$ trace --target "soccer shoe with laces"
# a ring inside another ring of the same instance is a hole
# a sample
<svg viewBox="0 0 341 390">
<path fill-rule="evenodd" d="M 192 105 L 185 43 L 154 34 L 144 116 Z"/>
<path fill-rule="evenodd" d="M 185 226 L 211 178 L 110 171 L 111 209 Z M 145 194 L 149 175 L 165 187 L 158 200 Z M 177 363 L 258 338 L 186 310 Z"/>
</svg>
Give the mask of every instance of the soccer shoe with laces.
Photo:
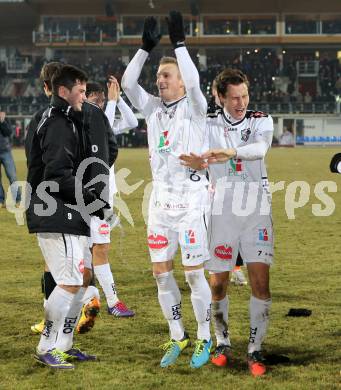
<svg viewBox="0 0 341 390">
<path fill-rule="evenodd" d="M 69 350 L 65 352 L 64 351 L 65 359 L 68 361 L 93 361 L 97 359 L 95 355 L 91 355 L 81 351 L 79 348 L 74 347 Z"/>
<path fill-rule="evenodd" d="M 38 350 L 34 356 L 35 360 L 39 363 L 47 366 L 54 369 L 74 369 L 74 365 L 71 363 L 67 362 L 67 356 L 62 352 L 56 349 L 51 349 L 53 350 L 48 351 L 45 353 L 39 353 Z"/>
<path fill-rule="evenodd" d="M 44 319 L 39 323 L 35 324 L 31 326 L 31 331 L 35 334 L 41 334 L 44 328 L 45 319 L 44 321 Z"/>
<path fill-rule="evenodd" d="M 95 297 L 91 299 L 91 300 L 88 304 L 84 305 L 83 306 L 80 318 L 76 329 L 78 333 L 82 334 L 87 332 L 91 330 L 95 324 L 95 320 L 100 310 L 100 304 L 99 300 Z"/>
<path fill-rule="evenodd" d="M 122 301 L 118 301 L 114 306 L 110 307 L 108 307 L 108 313 L 114 316 L 115 317 L 132 317 L 135 315 L 134 311 L 130 310 Z"/>
<path fill-rule="evenodd" d="M 190 366 L 193 368 L 199 368 L 208 362 L 212 345 L 212 340 L 210 339 L 209 341 L 203 340 L 196 340 L 195 345 L 195 349 L 191 359 Z"/>
<path fill-rule="evenodd" d="M 216 347 L 213 357 L 211 359 L 212 363 L 217 366 L 221 367 L 225 367 L 231 359 L 231 348 L 230 346 L 221 344 Z"/>
<path fill-rule="evenodd" d="M 250 373 L 254 376 L 261 376 L 265 374 L 266 372 L 265 360 L 263 356 L 262 355 L 261 351 L 255 351 L 251 353 L 248 353 L 248 364 Z"/>
<path fill-rule="evenodd" d="M 248 283 L 246 278 L 241 268 L 232 271 L 231 276 L 231 283 L 232 283 L 239 286 L 247 285 Z"/>
<path fill-rule="evenodd" d="M 175 363 L 175 362 L 183 350 L 190 345 L 190 339 L 187 333 L 185 331 L 184 336 L 181 340 L 177 341 L 173 339 L 162 345 L 159 347 L 161 348 L 166 351 L 166 352 L 162 358 L 160 364 L 160 366 L 164 368 L 169 366 Z"/>
</svg>

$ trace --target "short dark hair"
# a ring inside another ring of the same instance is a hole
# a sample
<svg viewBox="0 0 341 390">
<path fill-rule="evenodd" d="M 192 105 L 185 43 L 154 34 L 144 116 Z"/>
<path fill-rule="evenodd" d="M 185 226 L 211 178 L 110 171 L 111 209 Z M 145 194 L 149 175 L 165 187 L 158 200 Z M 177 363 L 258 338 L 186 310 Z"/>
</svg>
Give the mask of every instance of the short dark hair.
<svg viewBox="0 0 341 390">
<path fill-rule="evenodd" d="M 249 82 L 246 75 L 240 70 L 237 69 L 227 68 L 220 73 L 218 75 L 215 79 L 216 84 L 216 88 L 219 95 L 225 96 L 225 95 L 227 91 L 228 85 L 238 85 L 244 83 L 249 87 Z"/>
<path fill-rule="evenodd" d="M 86 93 L 86 97 L 90 97 L 88 96 L 92 93 L 100 94 L 98 93 L 103 93 L 105 92 L 104 88 L 100 83 L 94 82 L 88 82 L 87 84 Z"/>
<path fill-rule="evenodd" d="M 50 91 L 52 90 L 52 86 L 51 81 L 52 77 L 56 72 L 60 70 L 63 65 L 61 62 L 50 62 L 45 64 L 44 64 L 41 70 L 40 75 L 40 80 L 45 83 Z"/>
<path fill-rule="evenodd" d="M 53 94 L 58 94 L 59 87 L 63 86 L 70 90 L 76 85 L 77 81 L 83 83 L 87 82 L 88 78 L 85 72 L 78 68 L 72 65 L 64 65 L 57 71 L 56 71 L 52 77 L 51 84 L 52 82 L 52 90 Z"/>
</svg>

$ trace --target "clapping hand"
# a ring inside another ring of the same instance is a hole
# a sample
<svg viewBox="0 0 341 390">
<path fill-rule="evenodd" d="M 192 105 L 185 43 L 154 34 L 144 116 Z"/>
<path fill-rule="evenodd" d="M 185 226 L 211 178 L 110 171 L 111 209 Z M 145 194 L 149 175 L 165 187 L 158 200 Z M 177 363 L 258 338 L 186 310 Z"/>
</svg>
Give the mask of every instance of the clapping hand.
<svg viewBox="0 0 341 390">
<path fill-rule="evenodd" d="M 158 44 L 162 36 L 158 31 L 157 28 L 157 21 L 155 17 L 151 16 L 146 18 L 144 22 L 144 26 L 142 38 L 142 46 L 141 48 L 149 53 L 151 52 L 154 47 Z"/>
</svg>

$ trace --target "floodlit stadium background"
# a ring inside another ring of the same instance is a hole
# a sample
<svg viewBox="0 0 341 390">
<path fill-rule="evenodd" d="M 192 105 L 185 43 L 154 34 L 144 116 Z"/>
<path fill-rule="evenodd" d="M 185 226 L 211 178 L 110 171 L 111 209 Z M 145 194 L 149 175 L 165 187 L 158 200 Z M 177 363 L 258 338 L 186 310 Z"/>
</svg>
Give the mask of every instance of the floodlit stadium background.
<svg viewBox="0 0 341 390">
<path fill-rule="evenodd" d="M 158 366 L 163 352 L 157 347 L 168 338 L 168 330 L 159 307 L 146 244 L 146 228 L 141 211 L 141 203 L 150 182 L 150 173 L 144 120 L 139 115 L 139 127 L 120 137 L 121 148 L 115 171 L 124 178 L 126 188 L 141 183 L 132 193 L 122 191 L 121 195 L 134 221 L 133 227 L 122 217 L 123 230 L 113 229 L 110 259 L 119 295 L 136 313 L 136 317 L 127 321 L 115 320 L 106 314 L 106 306 L 102 306 L 102 314 L 91 333 L 75 337 L 82 349 L 98 355 L 100 362 L 78 365 L 73 373 L 52 373 L 34 363 L 33 356 L 38 338 L 30 333 L 30 326 L 41 320 L 43 298 L 39 287 L 43 261 L 35 236 L 28 233 L 19 209 L 0 209 L 0 286 L 1 291 L 0 388 L 9 389 L 180 389 L 316 389 L 336 389 L 340 381 L 340 297 L 341 251 L 340 246 L 341 192 L 321 191 L 321 183 L 326 182 L 330 189 L 340 188 L 340 176 L 329 172 L 329 163 L 333 154 L 340 152 L 341 136 L 340 98 L 341 92 L 341 1 L 280 0 L 232 2 L 218 0 L 182 1 L 150 0 L 68 0 L 0 1 L 0 111 L 5 111 L 16 128 L 13 151 L 19 180 L 26 180 L 26 161 L 22 146 L 25 127 L 33 112 L 47 104 L 38 77 L 43 61 L 60 60 L 77 65 L 86 70 L 94 80 L 104 83 L 109 73 L 121 77 L 126 65 L 139 46 L 143 20 L 146 15 L 159 16 L 163 39 L 145 67 L 140 82 L 150 91 L 154 90 L 155 69 L 160 55 L 173 53 L 165 28 L 164 18 L 170 9 L 178 9 L 184 14 L 188 36 L 187 45 L 200 71 L 202 88 L 209 100 L 211 82 L 219 70 L 226 66 L 241 67 L 250 77 L 251 107 L 271 113 L 275 123 L 275 145 L 280 143 L 295 144 L 295 148 L 271 148 L 266 159 L 270 181 L 283 188 L 273 194 L 273 212 L 275 232 L 275 264 L 271 271 L 272 311 L 269 333 L 264 346 L 267 352 L 288 356 L 291 363 L 271 366 L 265 379 L 256 382 L 248 373 L 245 355 L 248 335 L 248 313 L 249 287 L 231 287 L 230 327 L 234 358 L 231 368 L 220 370 L 210 364 L 197 371 L 190 370 L 189 364 L 192 348 L 186 350 L 175 367 L 163 372 Z M 195 324 L 188 292 L 179 261 L 174 271 L 183 295 L 183 312 L 187 331 L 195 338 Z M 313 310 L 310 318 L 285 317 L 290 308 L 307 308 Z M 288 206 L 292 207 L 300 202 L 293 219 L 288 219 Z M 321 199 L 325 193 L 335 206 L 331 211 Z M 3 186 L 8 189 L 8 183 L 2 171 Z"/>
</svg>

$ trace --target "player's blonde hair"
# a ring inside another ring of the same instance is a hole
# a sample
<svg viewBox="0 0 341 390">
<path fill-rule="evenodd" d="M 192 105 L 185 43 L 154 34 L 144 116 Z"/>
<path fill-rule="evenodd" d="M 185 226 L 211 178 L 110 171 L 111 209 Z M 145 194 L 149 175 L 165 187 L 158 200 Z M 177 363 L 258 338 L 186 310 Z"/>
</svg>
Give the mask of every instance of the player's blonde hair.
<svg viewBox="0 0 341 390">
<path fill-rule="evenodd" d="M 178 62 L 176 58 L 175 57 L 167 56 L 163 56 L 160 60 L 159 65 L 169 64 L 173 64 L 177 66 L 178 66 Z"/>
</svg>

